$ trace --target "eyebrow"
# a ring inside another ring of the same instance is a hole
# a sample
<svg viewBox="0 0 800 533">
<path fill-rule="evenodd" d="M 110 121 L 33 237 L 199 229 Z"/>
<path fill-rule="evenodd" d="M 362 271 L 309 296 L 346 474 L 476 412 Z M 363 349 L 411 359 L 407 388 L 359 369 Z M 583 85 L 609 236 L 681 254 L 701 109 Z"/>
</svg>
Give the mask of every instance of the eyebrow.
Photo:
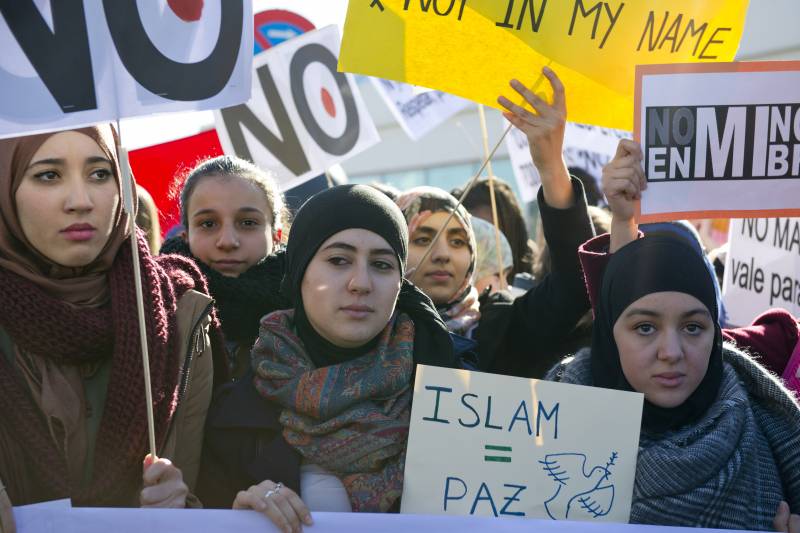
<svg viewBox="0 0 800 533">
<path fill-rule="evenodd" d="M 258 213 L 264 215 L 263 211 L 257 208 L 253 207 L 246 206 L 237 210 L 237 213 Z M 192 214 L 192 218 L 203 215 L 212 214 L 216 214 L 216 209 L 207 208 L 205 209 L 201 209 L 197 211 Z"/>
<path fill-rule="evenodd" d="M 350 244 L 342 242 L 336 241 L 323 248 L 322 251 L 333 249 L 339 249 L 351 252 L 356 253 L 358 252 L 358 248 Z M 378 248 L 369 250 L 369 255 L 386 255 L 395 256 L 394 250 L 386 248 Z"/>
<path fill-rule="evenodd" d="M 421 232 L 427 235 L 434 236 L 439 231 L 430 226 L 419 226 L 414 232 Z M 455 234 L 466 237 L 467 233 L 465 229 L 460 227 L 456 228 L 451 228 L 447 229 L 446 233 L 448 236 L 452 236 Z"/>
<path fill-rule="evenodd" d="M 45 158 L 29 164 L 27 168 L 29 169 L 35 166 L 44 165 L 57 165 L 62 166 L 66 164 L 66 160 L 62 158 Z M 89 164 L 100 163 L 105 163 L 112 166 L 112 162 L 108 158 L 97 156 L 93 156 L 87 158 L 85 162 Z"/>
<path fill-rule="evenodd" d="M 625 316 L 628 317 L 635 315 L 641 315 L 651 317 L 658 317 L 662 316 L 662 313 L 648 309 L 638 308 L 633 308 L 625 312 Z M 683 313 L 682 313 L 681 317 L 684 318 L 695 315 L 700 314 L 710 317 L 711 315 L 707 309 L 703 308 L 696 308 Z"/>
</svg>

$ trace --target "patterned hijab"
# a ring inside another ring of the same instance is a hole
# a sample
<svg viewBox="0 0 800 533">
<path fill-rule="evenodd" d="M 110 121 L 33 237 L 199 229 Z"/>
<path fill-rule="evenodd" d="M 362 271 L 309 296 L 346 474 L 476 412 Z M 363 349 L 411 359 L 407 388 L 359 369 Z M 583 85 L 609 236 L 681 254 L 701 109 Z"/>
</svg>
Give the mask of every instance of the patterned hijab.
<svg viewBox="0 0 800 533">
<path fill-rule="evenodd" d="M 33 156 L 49 138 L 61 132 L 48 133 L 0 140 L 0 267 L 16 274 L 34 283 L 51 296 L 76 306 L 96 307 L 106 302 L 109 294 L 107 275 L 122 243 L 128 236 L 128 215 L 124 212 L 121 200 L 114 216 L 114 226 L 107 243 L 98 256 L 88 265 L 78 268 L 65 267 L 54 262 L 35 249 L 24 235 L 17 211 L 15 196 Z M 95 141 L 112 164 L 112 168 L 118 187 L 121 191 L 121 176 L 116 149 L 116 133 L 110 124 L 69 130 L 86 135 Z"/>
<path fill-rule="evenodd" d="M 467 233 L 469 250 L 471 255 L 470 265 L 463 281 L 453 297 L 444 306 L 437 306 L 438 311 L 442 315 L 451 331 L 460 334 L 466 334 L 472 326 L 476 324 L 480 317 L 477 292 L 473 285 L 476 266 L 477 248 L 471 217 L 463 206 L 458 205 L 458 200 L 445 191 L 437 188 L 424 186 L 413 188 L 402 194 L 396 201 L 403 213 L 408 224 L 409 238 L 420 225 L 432 215 L 439 212 L 455 213 L 454 217 Z"/>
</svg>

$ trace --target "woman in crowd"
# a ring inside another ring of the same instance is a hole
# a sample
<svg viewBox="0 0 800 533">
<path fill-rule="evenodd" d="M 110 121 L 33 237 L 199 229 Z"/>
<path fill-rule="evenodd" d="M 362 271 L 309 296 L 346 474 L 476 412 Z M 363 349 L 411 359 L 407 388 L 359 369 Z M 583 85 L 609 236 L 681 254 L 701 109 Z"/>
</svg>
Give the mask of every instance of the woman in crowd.
<svg viewBox="0 0 800 533">
<path fill-rule="evenodd" d="M 202 433 L 212 388 L 212 356 L 208 330 L 215 320 L 203 278 L 191 262 L 178 258 L 152 258 L 142 234 L 129 235 L 128 215 L 122 210 L 120 172 L 113 129 L 106 125 L 62 132 L 0 140 L 0 309 L 0 475 L 0 501 L 19 505 L 70 497 L 77 506 L 138 506 L 183 507 L 190 503 L 201 451 Z M 143 371 L 130 240 L 136 237 L 141 265 L 158 459 L 149 456 Z M 14 527 L 8 513 L 0 518 L 5 531 Z"/>
<path fill-rule="evenodd" d="M 475 235 L 476 245 L 475 288 L 480 296 L 488 289 L 492 294 L 503 288 L 501 281 L 505 280 L 507 274 L 513 267 L 513 261 L 512 252 L 508 241 L 501 231 L 499 232 L 502 267 L 502 272 L 498 264 L 497 249 L 497 235 L 494 225 L 480 218 L 472 217 L 471 222 Z"/>
<path fill-rule="evenodd" d="M 622 140 L 619 145 L 616 156 L 604 170 L 603 186 L 613 217 L 610 233 L 590 240 L 581 247 L 580 254 L 590 298 L 596 308 L 597 293 L 604 270 L 613 253 L 624 245 L 642 236 L 635 219 L 636 205 L 647 185 L 641 163 L 642 153 L 639 144 L 628 140 Z M 722 330 L 723 337 L 758 358 L 759 362 L 776 374 L 783 377 L 785 383 L 796 392 L 800 392 L 800 379 L 797 374 L 800 369 L 800 322 L 788 312 L 782 309 L 773 309 L 762 314 L 749 326 Z M 698 255 L 702 255 L 702 246 L 690 237 L 683 239 L 692 245 Z M 677 235 L 680 229 L 671 223 L 672 234 Z M 703 257 L 708 269 L 713 272 L 707 260 Z"/>
<path fill-rule="evenodd" d="M 732 345 L 723 344 L 715 282 L 702 257 L 686 243 L 671 236 L 659 235 L 637 239 L 620 248 L 609 260 L 598 297 L 591 349 L 585 349 L 553 370 L 547 377 L 556 381 L 644 393 L 645 400 L 631 514 L 631 523 L 732 529 L 789 531 L 789 509 L 800 509 L 800 405 L 771 373 Z"/>
<path fill-rule="evenodd" d="M 404 280 L 408 237 L 402 213 L 386 195 L 367 185 L 344 185 L 316 194 L 298 211 L 287 246 L 284 288 L 291 296 L 294 309 L 274 312 L 262 320 L 259 337 L 252 353 L 253 375 L 221 389 L 211 409 L 199 495 L 206 506 L 250 508 L 265 512 L 282 530 L 291 531 L 310 521 L 308 510 L 333 511 L 384 512 L 397 509 L 402 489 L 404 456 L 408 433 L 415 363 L 458 367 L 450 334 L 427 296 Z"/>
<path fill-rule="evenodd" d="M 145 234 L 151 253 L 155 254 L 159 249 L 161 245 L 161 232 L 158 209 L 152 197 L 146 189 L 137 184 L 136 188 L 137 192 L 138 205 L 135 221 L 137 225 Z"/>
<path fill-rule="evenodd" d="M 287 217 L 282 195 L 271 176 L 247 161 L 229 156 L 222 156 L 199 163 L 186 177 L 180 193 L 181 221 L 185 229 L 181 235 L 164 242 L 161 253 L 175 253 L 193 259 L 205 275 L 221 321 L 229 356 L 230 375 L 234 379 L 240 378 L 249 368 L 250 352 L 257 337 L 260 319 L 275 310 L 289 307 L 289 303 L 280 295 L 280 284 L 284 270 L 284 252 L 277 248 L 286 228 Z"/>
<path fill-rule="evenodd" d="M 589 307 L 576 250 L 593 232 L 580 182 L 570 179 L 561 154 L 566 116 L 566 107 L 563 84 L 549 68 L 543 71 L 555 90 L 553 104 L 548 104 L 515 80 L 510 84 L 536 111 L 536 115 L 501 96 L 499 102 L 509 110 L 505 116 L 528 136 L 533 160 L 541 176 L 542 184 L 538 198 L 545 236 L 551 250 L 553 269 L 551 274 L 522 296 L 512 301 L 507 295 L 499 293 L 480 302 L 473 281 L 475 258 L 475 240 L 468 213 L 445 191 L 429 187 L 409 190 L 397 200 L 409 224 L 409 267 L 415 270 L 410 277 L 433 301 L 453 333 L 470 338 L 477 342 L 478 368 L 492 372 L 527 377 L 541 377 L 562 356 L 545 357 L 572 329 Z M 447 226 L 432 247 L 433 238 L 447 221 Z M 429 247 L 431 251 L 425 261 L 421 263 Z"/>
</svg>

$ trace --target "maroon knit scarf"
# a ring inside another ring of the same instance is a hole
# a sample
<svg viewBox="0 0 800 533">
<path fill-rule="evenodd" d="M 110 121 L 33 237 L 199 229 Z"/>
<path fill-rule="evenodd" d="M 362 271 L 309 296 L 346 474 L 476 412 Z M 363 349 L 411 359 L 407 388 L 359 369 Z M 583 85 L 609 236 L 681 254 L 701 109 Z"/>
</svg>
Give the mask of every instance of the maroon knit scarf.
<svg viewBox="0 0 800 533">
<path fill-rule="evenodd" d="M 111 506 L 130 505 L 131 488 L 141 486 L 142 461 L 149 448 L 143 375 L 130 244 L 126 240 L 109 271 L 110 304 L 97 309 L 77 309 L 47 295 L 35 285 L 15 274 L 0 268 L 0 324 L 21 349 L 64 362 L 78 364 L 106 357 L 113 357 L 105 405 L 96 442 L 92 481 L 84 490 L 70 486 L 66 460 L 53 441 L 44 418 L 21 379 L 0 353 L 0 427 L 23 451 L 25 463 L 21 471 L 18 465 L 8 468 L 18 473 L 24 472 L 26 479 L 5 478 L 1 470 L 0 477 L 6 485 L 12 502 L 16 505 L 71 496 L 74 505 Z M 178 299 L 190 288 L 207 293 L 206 282 L 192 262 L 176 256 L 152 258 L 141 233 L 138 237 L 142 274 L 157 443 L 162 446 L 177 402 L 179 368 L 183 359 L 178 349 L 176 308 Z"/>
</svg>

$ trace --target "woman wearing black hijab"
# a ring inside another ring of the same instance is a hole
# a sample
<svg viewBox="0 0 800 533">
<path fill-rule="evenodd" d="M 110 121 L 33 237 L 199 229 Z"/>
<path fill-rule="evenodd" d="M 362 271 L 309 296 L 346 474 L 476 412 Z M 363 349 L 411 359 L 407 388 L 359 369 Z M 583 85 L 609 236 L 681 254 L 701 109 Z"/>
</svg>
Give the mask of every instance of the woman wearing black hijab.
<svg viewBox="0 0 800 533">
<path fill-rule="evenodd" d="M 238 494 L 234 507 L 262 510 L 278 525 L 290 530 L 310 515 L 299 494 L 311 510 L 381 512 L 397 508 L 402 489 L 404 454 L 408 430 L 415 363 L 452 367 L 457 366 L 450 335 L 429 298 L 403 279 L 407 252 L 407 227 L 400 209 L 386 196 L 368 186 L 350 185 L 331 188 L 311 198 L 298 213 L 287 245 L 284 290 L 291 298 L 295 308 L 265 316 L 251 359 L 253 375 L 220 391 L 210 411 L 203 472 L 199 490 L 201 500 L 209 506 L 230 506 L 238 490 L 251 489 Z"/>
<path fill-rule="evenodd" d="M 613 255 L 604 276 L 596 314 L 592 346 L 553 369 L 548 376 L 551 380 L 644 393 L 645 403 L 631 514 L 631 523 L 733 529 L 788 531 L 789 508 L 800 509 L 800 410 L 796 401 L 774 376 L 732 345 L 723 345 L 714 282 L 701 257 L 686 244 L 666 236 L 648 236 L 626 245 Z"/>
</svg>

